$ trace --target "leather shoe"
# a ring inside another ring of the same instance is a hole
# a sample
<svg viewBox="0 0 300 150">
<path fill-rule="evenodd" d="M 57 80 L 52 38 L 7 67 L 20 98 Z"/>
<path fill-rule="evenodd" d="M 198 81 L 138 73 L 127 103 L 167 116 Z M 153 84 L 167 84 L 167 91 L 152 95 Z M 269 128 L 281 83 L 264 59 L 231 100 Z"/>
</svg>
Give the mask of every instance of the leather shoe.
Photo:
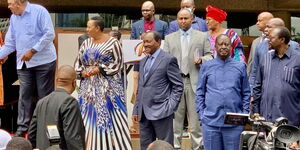
<svg viewBox="0 0 300 150">
<path fill-rule="evenodd" d="M 25 139 L 26 131 L 16 131 L 13 136 L 14 137 L 24 137 Z"/>
</svg>

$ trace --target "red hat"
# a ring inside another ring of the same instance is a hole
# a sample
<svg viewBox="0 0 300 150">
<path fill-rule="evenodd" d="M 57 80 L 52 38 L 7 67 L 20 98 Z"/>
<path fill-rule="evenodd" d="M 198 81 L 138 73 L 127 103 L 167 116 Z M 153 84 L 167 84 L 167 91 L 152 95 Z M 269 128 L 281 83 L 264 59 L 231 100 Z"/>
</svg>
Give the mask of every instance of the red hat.
<svg viewBox="0 0 300 150">
<path fill-rule="evenodd" d="M 217 8 L 213 7 L 210 5 L 209 4 L 206 8 L 207 14 L 206 12 L 206 17 L 210 17 L 221 23 L 226 20 L 227 14 L 224 10 Z"/>
</svg>

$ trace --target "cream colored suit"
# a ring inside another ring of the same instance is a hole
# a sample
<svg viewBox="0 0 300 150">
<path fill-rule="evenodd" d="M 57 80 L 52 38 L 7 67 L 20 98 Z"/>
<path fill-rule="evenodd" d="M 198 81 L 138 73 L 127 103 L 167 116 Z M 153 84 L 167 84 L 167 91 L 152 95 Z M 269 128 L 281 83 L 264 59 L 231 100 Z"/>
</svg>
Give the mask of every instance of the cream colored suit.
<svg viewBox="0 0 300 150">
<path fill-rule="evenodd" d="M 201 136 L 201 132 L 200 125 L 195 108 L 195 98 L 196 86 L 201 65 L 194 65 L 194 55 L 195 51 L 198 51 L 199 55 L 202 59 L 202 64 L 211 59 L 212 59 L 212 55 L 210 51 L 210 44 L 206 33 L 195 30 L 192 29 L 189 41 L 188 64 L 188 71 L 189 77 L 183 77 L 184 85 L 184 91 L 178 108 L 175 114 L 174 125 L 174 147 L 177 149 L 181 148 L 182 134 L 184 118 L 186 111 L 187 111 L 189 123 L 189 127 L 192 141 L 191 140 L 193 150 L 198 150 L 200 146 Z M 179 31 L 166 35 L 164 45 L 164 50 L 170 53 L 176 57 L 181 68 L 181 63 L 182 58 L 181 57 L 182 53 L 181 44 L 181 38 L 180 31 Z"/>
</svg>

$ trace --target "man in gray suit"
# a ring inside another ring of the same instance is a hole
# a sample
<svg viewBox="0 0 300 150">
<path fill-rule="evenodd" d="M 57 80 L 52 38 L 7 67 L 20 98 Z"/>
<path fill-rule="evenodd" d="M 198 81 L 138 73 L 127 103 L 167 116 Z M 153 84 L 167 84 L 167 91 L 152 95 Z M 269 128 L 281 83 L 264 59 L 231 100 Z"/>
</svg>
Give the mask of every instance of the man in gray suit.
<svg viewBox="0 0 300 150">
<path fill-rule="evenodd" d="M 134 106 L 132 119 L 134 123 L 135 122 L 139 121 L 141 150 L 145 150 L 149 144 L 158 138 L 159 140 L 163 140 L 173 145 L 173 123 L 174 113 L 178 106 L 183 90 L 183 84 L 178 65 L 177 60 L 175 57 L 164 51 L 159 48 L 161 43 L 161 38 L 158 32 L 154 31 L 146 32 L 143 38 L 145 52 L 150 55 L 141 60 L 140 65 L 140 70 L 138 87 L 137 98 L 136 102 Z"/>
<path fill-rule="evenodd" d="M 210 51 L 210 44 L 206 33 L 201 32 L 193 29 L 191 26 L 193 19 L 193 15 L 189 9 L 181 9 L 177 15 L 177 21 L 179 25 L 180 30 L 166 36 L 164 46 L 164 50 L 174 55 L 178 59 L 184 84 L 184 90 L 182 98 L 177 110 L 175 114 L 174 125 L 174 145 L 175 149 L 180 149 L 181 147 L 183 124 L 185 113 L 187 112 L 190 131 L 191 135 L 192 142 L 192 150 L 198 150 L 201 145 L 201 132 L 200 125 L 195 108 L 195 97 L 196 87 L 199 71 L 201 64 L 213 58 Z"/>
</svg>

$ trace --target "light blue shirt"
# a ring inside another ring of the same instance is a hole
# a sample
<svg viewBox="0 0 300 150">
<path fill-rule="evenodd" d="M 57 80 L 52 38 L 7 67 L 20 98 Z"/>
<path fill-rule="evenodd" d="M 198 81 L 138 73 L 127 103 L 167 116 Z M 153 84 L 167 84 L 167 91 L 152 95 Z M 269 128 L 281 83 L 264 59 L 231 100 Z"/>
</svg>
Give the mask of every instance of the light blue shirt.
<svg viewBox="0 0 300 150">
<path fill-rule="evenodd" d="M 184 33 L 187 33 L 187 38 L 189 43 L 190 41 L 191 35 L 192 29 L 193 31 L 192 27 L 186 31 L 184 31 L 181 29 L 179 29 L 180 33 L 180 35 L 181 41 L 182 41 L 184 37 Z"/>
<path fill-rule="evenodd" d="M 155 61 L 161 50 L 162 49 L 160 49 L 156 50 L 151 56 L 148 56 L 147 61 L 145 64 L 145 65 L 149 65 L 150 63 L 150 68 L 149 66 L 150 69 L 148 70 L 150 70 L 152 66 Z M 147 72 L 146 71 L 144 66 L 145 77 L 148 75 L 149 71 Z M 152 59 L 149 58 L 152 57 Z M 152 62 L 147 62 L 150 61 Z"/>
<path fill-rule="evenodd" d="M 17 69 L 21 69 L 23 65 L 24 61 L 20 61 L 27 50 L 33 49 L 37 51 L 33 56 L 30 61 L 25 62 L 27 68 L 31 68 L 37 66 L 49 63 L 55 61 L 57 57 L 56 55 L 56 51 L 54 46 L 53 41 L 55 37 L 54 29 L 50 15 L 48 11 L 44 7 L 35 4 L 31 4 L 27 1 L 27 5 L 22 15 L 17 15 L 13 14 L 10 19 L 10 25 L 5 37 L 5 45 L 1 46 L 0 55 L 1 59 L 8 55 L 16 50 L 17 52 Z"/>
</svg>

